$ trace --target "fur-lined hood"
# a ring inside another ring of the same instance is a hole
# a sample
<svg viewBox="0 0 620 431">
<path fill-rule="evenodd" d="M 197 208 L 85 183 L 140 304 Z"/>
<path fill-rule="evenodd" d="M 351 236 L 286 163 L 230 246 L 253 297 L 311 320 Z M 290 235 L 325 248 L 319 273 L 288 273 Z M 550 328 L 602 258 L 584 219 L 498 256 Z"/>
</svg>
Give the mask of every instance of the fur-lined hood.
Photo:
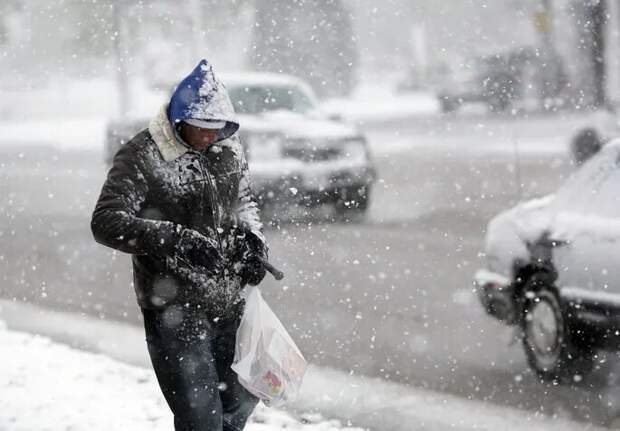
<svg viewBox="0 0 620 431">
<path fill-rule="evenodd" d="M 164 160 L 168 162 L 177 158 L 188 152 L 190 148 L 183 142 L 173 130 L 167 114 L 168 110 L 168 104 L 164 104 L 160 109 L 156 116 L 150 121 L 148 129 Z M 237 139 L 232 139 L 234 135 L 229 138 L 217 142 L 209 146 L 214 148 L 228 146 L 236 150 L 238 146 Z"/>
</svg>

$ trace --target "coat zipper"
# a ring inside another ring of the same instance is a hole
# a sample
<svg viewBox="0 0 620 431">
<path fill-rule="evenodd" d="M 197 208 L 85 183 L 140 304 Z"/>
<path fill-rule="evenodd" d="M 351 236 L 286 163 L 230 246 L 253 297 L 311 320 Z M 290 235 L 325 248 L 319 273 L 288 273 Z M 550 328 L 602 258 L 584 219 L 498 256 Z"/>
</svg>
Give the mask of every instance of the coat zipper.
<svg viewBox="0 0 620 431">
<path fill-rule="evenodd" d="M 202 153 L 198 152 L 199 157 L 199 161 L 201 172 L 204 178 L 206 176 L 208 185 L 210 198 L 212 203 L 212 216 L 213 218 L 215 231 L 219 247 L 222 254 L 224 253 L 223 248 L 220 232 L 220 227 L 221 221 L 219 217 L 219 201 L 216 196 L 214 192 L 214 186 L 208 169 L 204 163 L 203 165 L 203 160 L 205 157 Z"/>
</svg>

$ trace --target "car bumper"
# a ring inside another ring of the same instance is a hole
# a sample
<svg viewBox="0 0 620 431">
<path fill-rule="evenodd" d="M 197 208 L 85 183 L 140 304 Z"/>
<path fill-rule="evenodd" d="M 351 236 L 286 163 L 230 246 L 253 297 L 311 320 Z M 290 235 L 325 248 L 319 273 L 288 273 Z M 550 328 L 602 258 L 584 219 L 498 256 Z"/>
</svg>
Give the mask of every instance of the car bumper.
<svg viewBox="0 0 620 431">
<path fill-rule="evenodd" d="M 576 334 L 589 344 L 596 347 L 615 351 L 620 350 L 620 294 L 601 292 L 571 287 L 558 288 L 560 301 L 569 325 Z M 489 271 L 481 268 L 476 274 L 474 280 L 479 299 L 486 312 L 500 321 L 507 324 L 519 324 L 519 309 L 516 298 L 513 285 L 506 276 Z"/>
<path fill-rule="evenodd" d="M 370 184 L 375 181 L 376 175 L 374 168 L 367 166 L 353 166 L 334 169 L 310 169 L 303 174 L 303 190 L 307 192 L 319 193 L 324 191 L 335 190 L 347 187 L 366 185 Z"/>
<path fill-rule="evenodd" d="M 253 189 L 260 203 L 277 202 L 289 202 L 296 201 L 303 186 L 301 177 L 297 174 L 283 174 L 277 178 L 253 175 Z"/>
<path fill-rule="evenodd" d="M 341 166 L 333 167 L 317 166 L 313 167 L 305 166 L 299 166 L 295 169 L 277 169 L 267 170 L 261 169 L 253 170 L 252 174 L 255 192 L 262 202 L 284 201 L 289 202 L 307 203 L 311 202 L 319 204 L 337 198 L 342 190 L 348 188 L 363 187 L 371 185 L 376 180 L 376 172 L 373 166 L 366 165 L 364 166 Z"/>
<path fill-rule="evenodd" d="M 479 269 L 474 276 L 474 284 L 476 288 L 480 302 L 488 314 L 507 324 L 516 324 L 518 321 L 518 311 L 514 293 L 514 287 L 508 277 L 485 269 Z"/>
</svg>

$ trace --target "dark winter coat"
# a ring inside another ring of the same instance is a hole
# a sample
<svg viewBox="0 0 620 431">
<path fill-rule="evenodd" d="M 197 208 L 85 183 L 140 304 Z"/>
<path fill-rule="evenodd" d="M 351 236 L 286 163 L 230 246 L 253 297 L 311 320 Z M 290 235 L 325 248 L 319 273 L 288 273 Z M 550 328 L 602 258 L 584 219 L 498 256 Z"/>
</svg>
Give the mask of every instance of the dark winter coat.
<svg viewBox="0 0 620 431">
<path fill-rule="evenodd" d="M 202 62 L 191 75 L 179 85 L 171 100 L 151 122 L 148 129 L 141 132 L 119 150 L 114 159 L 92 217 L 91 226 L 96 242 L 133 255 L 134 283 L 139 305 L 144 308 L 162 308 L 172 304 L 199 304 L 209 309 L 214 317 L 225 314 L 238 304 L 241 281 L 234 270 L 234 229 L 241 224 L 265 244 L 258 208 L 250 186 L 250 179 L 243 149 L 235 132 L 238 126 L 234 119 L 234 111 L 225 89 L 214 76 L 208 64 Z M 175 251 L 182 228 L 189 228 L 215 240 L 224 256 L 229 258 L 227 271 L 212 277 L 198 273 L 177 258 Z M 205 152 L 195 151 L 183 143 L 176 132 L 174 124 L 187 118 L 226 121 L 227 125 L 218 142 L 209 146 Z M 170 120 L 169 107 L 174 107 L 174 120 Z M 202 85 L 186 85 L 188 80 Z"/>
</svg>

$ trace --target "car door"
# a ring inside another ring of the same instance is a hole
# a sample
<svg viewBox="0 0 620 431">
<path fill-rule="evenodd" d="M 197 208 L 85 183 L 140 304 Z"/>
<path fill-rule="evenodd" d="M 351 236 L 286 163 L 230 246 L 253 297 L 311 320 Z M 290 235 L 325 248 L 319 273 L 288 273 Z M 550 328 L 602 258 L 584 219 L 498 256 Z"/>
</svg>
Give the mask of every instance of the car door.
<svg viewBox="0 0 620 431">
<path fill-rule="evenodd" d="M 557 204 L 551 239 L 557 240 L 557 246 L 553 251 L 553 259 L 558 275 L 558 285 L 564 287 L 574 287 L 596 291 L 620 291 L 620 229 L 620 164 L 618 147 L 614 146 L 606 149 L 585 166 L 589 172 L 581 176 L 581 181 L 573 183 L 570 189 L 561 191 L 565 194 Z"/>
</svg>

